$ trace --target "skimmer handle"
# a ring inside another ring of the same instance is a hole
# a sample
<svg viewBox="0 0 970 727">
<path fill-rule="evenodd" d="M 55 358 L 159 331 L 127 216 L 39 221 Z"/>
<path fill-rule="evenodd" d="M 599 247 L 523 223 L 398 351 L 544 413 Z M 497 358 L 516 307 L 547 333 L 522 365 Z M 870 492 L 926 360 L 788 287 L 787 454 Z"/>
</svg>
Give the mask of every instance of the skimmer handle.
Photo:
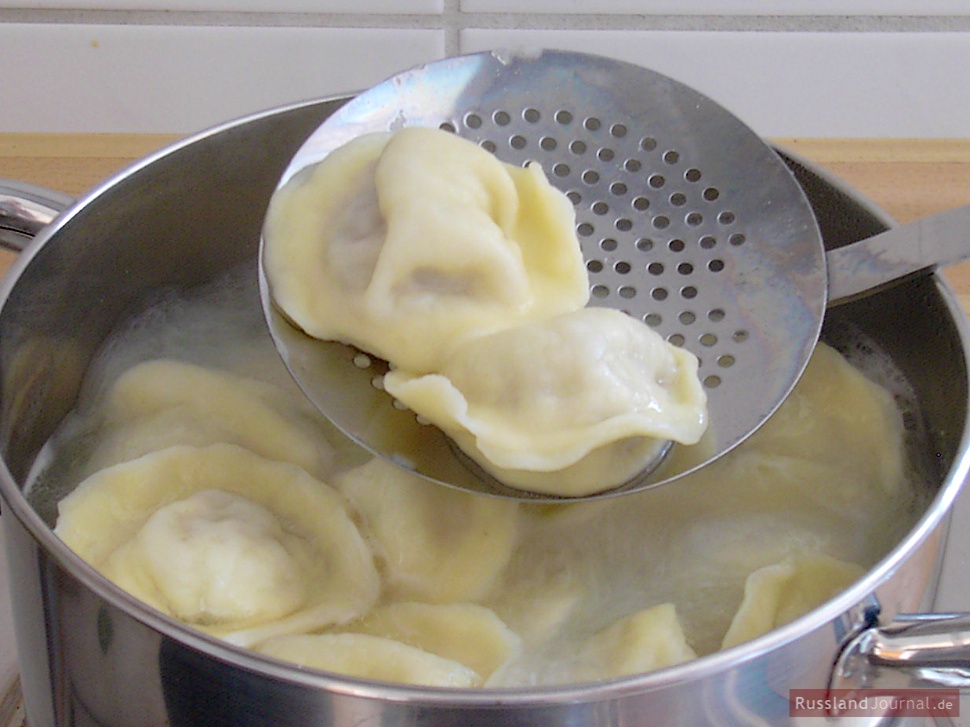
<svg viewBox="0 0 970 727">
<path fill-rule="evenodd" d="M 830 306 L 849 301 L 891 286 L 915 276 L 933 271 L 938 268 L 970 259 L 970 206 L 963 206 L 932 215 L 849 245 L 826 252 Z"/>
</svg>

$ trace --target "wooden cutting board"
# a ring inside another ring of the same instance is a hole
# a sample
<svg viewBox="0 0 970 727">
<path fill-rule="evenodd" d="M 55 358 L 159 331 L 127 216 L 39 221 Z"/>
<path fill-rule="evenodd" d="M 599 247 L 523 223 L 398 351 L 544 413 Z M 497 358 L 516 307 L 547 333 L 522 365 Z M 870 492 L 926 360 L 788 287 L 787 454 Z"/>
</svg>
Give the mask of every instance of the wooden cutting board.
<svg viewBox="0 0 970 727">
<path fill-rule="evenodd" d="M 970 140 L 924 140 L 778 139 L 778 144 L 820 165 L 872 200 L 901 223 L 953 207 L 970 204 Z M 76 196 L 82 194 L 129 164 L 178 139 L 174 136 L 118 134 L 0 134 L 0 177 L 43 186 Z M 949 268 L 945 273 L 959 296 L 966 310 L 970 310 L 970 262 Z M 13 257 L 12 253 L 1 253 L 0 272 L 5 271 Z"/>
</svg>

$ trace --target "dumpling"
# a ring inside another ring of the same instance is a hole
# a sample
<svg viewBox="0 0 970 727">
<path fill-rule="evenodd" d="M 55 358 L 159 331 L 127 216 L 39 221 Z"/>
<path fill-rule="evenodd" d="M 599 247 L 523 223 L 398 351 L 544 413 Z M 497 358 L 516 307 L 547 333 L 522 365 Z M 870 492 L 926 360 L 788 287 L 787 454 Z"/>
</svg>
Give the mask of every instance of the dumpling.
<svg viewBox="0 0 970 727">
<path fill-rule="evenodd" d="M 487 603 L 518 636 L 526 649 L 535 649 L 552 641 L 560 635 L 583 601 L 590 597 L 583 585 L 565 579 L 554 577 L 545 572 L 529 569 L 526 576 L 511 583 L 504 583 L 497 591 L 497 597 Z"/>
<path fill-rule="evenodd" d="M 674 604 L 665 602 L 627 615 L 592 633 L 572 633 L 518 660 L 513 660 L 494 674 L 486 686 L 554 685 L 601 681 L 640 674 L 697 659 L 697 654 L 687 641 Z"/>
<path fill-rule="evenodd" d="M 900 461 L 905 455 L 899 411 L 890 392 L 869 379 L 831 346 L 820 343 L 816 348 L 806 370 L 793 393 L 797 393 L 797 398 L 787 400 L 771 419 L 772 427 L 764 427 L 754 434 L 751 441 L 759 449 L 811 459 L 820 458 L 829 463 L 844 466 L 852 472 L 862 466 L 878 475 L 888 488 L 894 489 L 900 486 Z"/>
<path fill-rule="evenodd" d="M 472 669 L 485 681 L 494 671 L 519 654 L 522 648 L 521 639 L 491 610 L 481 605 L 468 602 L 445 604 L 430 604 L 415 602 L 398 602 L 374 608 L 362 618 L 346 625 L 347 632 L 370 634 L 396 640 L 465 665 Z"/>
<path fill-rule="evenodd" d="M 306 400 L 270 383 L 220 370 L 171 359 L 156 359 L 139 363 L 122 373 L 106 393 L 101 410 L 105 421 L 100 440 L 84 471 L 89 473 L 177 444 L 200 446 L 222 442 L 242 446 L 266 458 L 296 464 L 319 478 L 326 476 L 334 459 L 334 449 L 324 434 L 324 421 Z"/>
<path fill-rule="evenodd" d="M 329 633 L 281 636 L 265 641 L 257 647 L 256 651 L 271 657 L 308 667 L 360 678 L 425 686 L 460 688 L 479 687 L 482 679 L 471 669 L 457 662 L 427 652 L 392 639 L 367 634 L 349 633 Z"/>
<path fill-rule="evenodd" d="M 369 610 L 379 596 L 380 582 L 371 551 L 351 519 L 343 496 L 294 465 L 267 460 L 235 445 L 217 444 L 202 448 L 177 446 L 105 469 L 88 478 L 60 503 L 56 533 L 79 555 L 116 584 L 157 609 L 198 628 L 244 646 L 278 634 L 311 630 L 347 621 Z"/>
<path fill-rule="evenodd" d="M 415 600 L 442 603 L 477 600 L 490 590 L 508 563 L 518 539 L 519 505 L 513 501 L 471 494 L 430 483 L 383 459 L 375 459 L 338 477 L 335 483 L 362 515 L 365 531 L 373 542 L 383 568 L 389 594 L 397 600 Z"/>
<path fill-rule="evenodd" d="M 603 308 L 586 308 L 537 323 L 525 324 L 460 343 L 444 361 L 439 373 L 418 376 L 397 368 L 383 378 L 386 390 L 418 414 L 440 427 L 482 466 L 504 482 L 535 491 L 571 496 L 584 495 L 618 486 L 643 469 L 667 439 L 693 445 L 699 440 L 707 425 L 706 395 L 697 377 L 698 360 L 691 353 L 667 343 L 656 332 L 621 311 Z"/>
<path fill-rule="evenodd" d="M 911 486 L 912 471 L 907 456 L 903 418 L 890 391 L 869 379 L 830 346 L 819 342 L 800 381 L 774 415 L 739 448 L 677 483 L 677 487 L 656 489 L 649 501 L 651 509 L 662 503 L 672 512 L 679 512 L 686 521 L 688 517 L 753 518 L 769 513 L 779 522 L 800 520 L 817 532 L 817 539 L 837 544 L 829 552 L 838 552 L 853 560 L 872 557 L 860 555 L 894 545 L 903 534 L 910 524 L 892 513 L 909 510 L 919 493 Z"/>
<path fill-rule="evenodd" d="M 905 433 L 901 414 L 890 392 L 866 377 L 832 347 L 820 343 L 797 387 L 764 427 L 752 435 L 744 450 L 747 459 L 763 471 L 762 480 L 787 500 L 791 493 L 798 493 L 833 511 L 836 516 L 867 520 L 871 519 L 874 497 L 887 505 L 893 499 L 908 497 Z"/>
<path fill-rule="evenodd" d="M 477 145 L 442 130 L 412 127 L 394 133 L 365 135 L 330 153 L 321 163 L 295 177 L 272 197 L 264 229 L 263 263 L 275 303 L 297 325 L 314 338 L 347 342 L 413 372 L 432 371 L 443 352 L 465 337 L 583 307 L 588 299 L 588 281 L 575 230 L 575 213 L 567 197 L 550 185 L 538 165 L 521 168 L 505 164 Z"/>
<path fill-rule="evenodd" d="M 500 481 L 530 491 L 569 496 L 585 495 L 617 487 L 641 472 L 670 440 L 694 445 L 707 427 L 706 397 L 697 376 L 698 361 L 692 354 L 668 344 L 650 328 L 618 311 L 588 307 L 588 281 L 569 200 L 549 184 L 536 164 L 521 168 L 504 164 L 477 145 L 438 129 L 406 128 L 393 133 L 363 135 L 329 154 L 321 163 L 297 175 L 273 196 L 264 231 L 264 265 L 277 305 L 311 336 L 351 343 L 391 363 L 383 388 L 420 416 L 443 429 L 467 453 Z"/>
<path fill-rule="evenodd" d="M 723 639 L 721 648 L 725 649 L 753 639 L 789 622 L 817 607 L 849 586 L 864 574 L 864 569 L 855 564 L 842 561 L 820 553 L 800 553 L 775 564 L 763 567 L 750 574 L 745 583 L 743 600 Z"/>
<path fill-rule="evenodd" d="M 581 647 L 581 655 L 595 665 L 590 676 L 598 679 L 613 678 L 642 673 L 696 659 L 696 654 L 686 640 L 673 603 L 664 603 L 643 610 L 626 617 L 588 638 Z"/>
<path fill-rule="evenodd" d="M 571 656 L 566 659 L 567 681 L 594 681 L 634 675 L 686 662 L 698 657 L 685 638 L 675 607 L 672 603 L 662 603 L 634 613 L 619 620 L 579 642 Z"/>
</svg>

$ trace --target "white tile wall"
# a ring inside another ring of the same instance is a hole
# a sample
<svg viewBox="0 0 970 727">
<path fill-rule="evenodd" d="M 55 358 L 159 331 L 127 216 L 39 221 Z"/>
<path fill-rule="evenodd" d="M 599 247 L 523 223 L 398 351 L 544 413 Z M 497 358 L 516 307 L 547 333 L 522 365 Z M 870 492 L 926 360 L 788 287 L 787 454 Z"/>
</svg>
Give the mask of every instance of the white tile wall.
<svg viewBox="0 0 970 727">
<path fill-rule="evenodd" d="M 733 111 L 764 137 L 962 137 L 970 135 L 970 89 L 964 69 L 970 68 L 970 33 L 811 33 L 789 32 L 564 31 L 469 30 L 462 32 L 462 48 L 470 52 L 498 47 L 553 47 L 608 55 L 646 66 L 691 85 Z"/>
<path fill-rule="evenodd" d="M 323 3 L 319 0 L 32 0 L 30 7 L 38 9 L 78 9 L 148 11 L 191 11 L 252 12 L 293 12 L 318 13 L 324 10 L 328 13 L 370 13 L 389 14 L 440 13 L 443 9 L 443 0 L 327 0 Z M 0 0 L 0 8 L 23 8 L 26 0 Z"/>
<path fill-rule="evenodd" d="M 550 14 L 713 15 L 852 15 L 856 14 L 889 16 L 896 15 L 964 15 L 970 13 L 970 5 L 964 0 L 795 0 L 720 0 L 715 4 L 708 0 L 461 0 L 461 9 L 467 12 L 546 13 Z"/>
<path fill-rule="evenodd" d="M 245 114 L 287 102 L 355 90 L 418 63 L 456 53 L 521 44 L 580 49 L 642 63 L 691 84 L 725 104 L 765 136 L 858 137 L 970 137 L 970 88 L 960 70 L 970 67 L 970 4 L 965 0 L 719 0 L 715 16 L 707 0 L 31 0 L 0 0 L 0 68 L 3 72 L 0 131 L 187 133 Z"/>
<path fill-rule="evenodd" d="M 0 108 L 0 131 L 180 133 L 198 130 L 249 113 L 294 101 L 350 91 L 378 82 L 399 69 L 443 56 L 441 34 L 426 30 L 301 28 L 24 24 L 0 24 L 0 68 L 4 68 L 4 101 Z"/>
</svg>

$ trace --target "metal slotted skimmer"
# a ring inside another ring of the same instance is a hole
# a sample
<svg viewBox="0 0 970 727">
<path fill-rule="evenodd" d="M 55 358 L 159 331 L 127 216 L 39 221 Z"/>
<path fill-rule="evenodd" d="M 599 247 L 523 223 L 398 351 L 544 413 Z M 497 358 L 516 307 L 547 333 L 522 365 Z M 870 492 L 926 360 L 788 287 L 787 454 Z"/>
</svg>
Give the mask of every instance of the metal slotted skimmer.
<svg viewBox="0 0 970 727">
<path fill-rule="evenodd" d="M 566 193 L 576 208 L 577 230 L 590 279 L 592 305 L 621 309 L 699 357 L 700 375 L 709 398 L 710 429 L 699 445 L 675 447 L 662 463 L 609 495 L 661 484 L 700 467 L 741 442 L 774 411 L 798 379 L 817 341 L 826 302 L 826 268 L 820 235 L 810 206 L 785 164 L 754 132 L 712 100 L 667 77 L 627 63 L 583 54 L 547 51 L 528 55 L 485 53 L 443 60 L 400 74 L 353 99 L 328 119 L 298 151 L 280 184 L 360 134 L 409 126 L 442 127 L 478 143 L 509 164 L 539 161 L 552 183 Z M 272 306 L 261 267 L 261 287 L 271 331 L 290 371 L 316 406 L 341 429 L 370 450 L 441 483 L 487 493 L 526 497 L 530 494 L 504 488 L 467 461 L 440 431 L 402 410 L 379 387 L 386 365 L 346 345 L 307 338 Z"/>
</svg>

